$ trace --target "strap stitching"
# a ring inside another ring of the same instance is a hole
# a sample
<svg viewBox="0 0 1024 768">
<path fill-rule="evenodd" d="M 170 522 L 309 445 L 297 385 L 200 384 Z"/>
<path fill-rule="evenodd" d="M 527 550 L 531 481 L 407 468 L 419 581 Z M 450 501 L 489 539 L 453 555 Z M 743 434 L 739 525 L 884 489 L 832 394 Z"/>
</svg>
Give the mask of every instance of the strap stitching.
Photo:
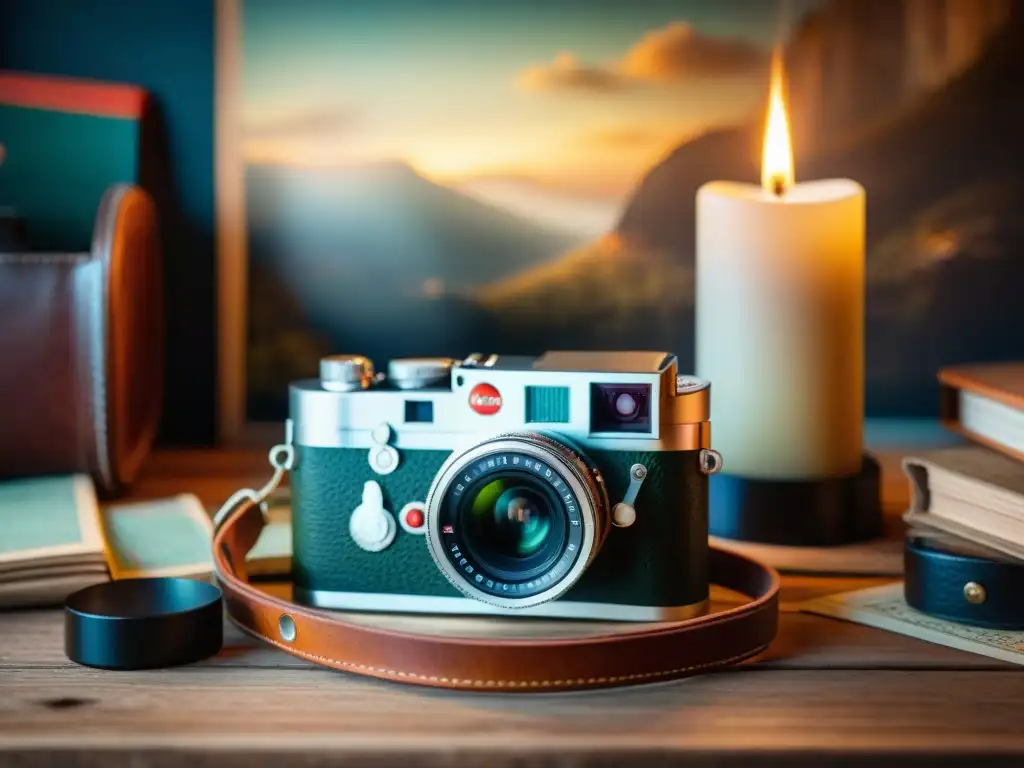
<svg viewBox="0 0 1024 768">
<path fill-rule="evenodd" d="M 657 671 L 610 676 L 551 680 L 479 680 L 432 676 L 343 661 L 303 651 L 289 644 L 283 643 L 248 626 L 234 615 L 229 605 L 227 615 L 236 626 L 247 634 L 295 656 L 323 665 L 391 679 L 406 679 L 455 687 L 485 689 L 567 689 L 666 678 L 692 672 L 731 665 L 750 658 L 766 650 L 770 645 L 770 640 L 733 656 L 704 663 Z M 762 571 L 772 579 L 770 588 L 763 590 L 759 587 L 756 603 L 761 603 L 760 609 L 746 612 L 747 618 L 774 603 L 778 593 L 778 575 L 769 567 L 760 566 Z M 224 581 L 223 588 L 230 587 L 233 580 L 240 588 L 238 598 L 243 604 L 249 596 L 259 604 L 261 598 L 246 595 L 248 585 L 229 567 L 227 577 L 217 577 Z M 224 531 L 242 517 L 236 512 L 225 519 L 217 535 L 223 549 L 230 553 L 230 547 L 223 541 Z M 711 547 L 713 551 L 733 559 L 760 565 L 740 555 Z M 219 563 L 215 563 L 215 571 L 221 571 Z M 275 604 L 281 601 L 271 600 Z"/>
<path fill-rule="evenodd" d="M 402 678 L 410 678 L 428 682 L 456 685 L 471 685 L 475 687 L 526 688 L 540 688 L 559 687 L 569 685 L 587 685 L 613 683 L 662 677 L 690 671 L 705 669 L 732 664 L 755 655 L 767 649 L 767 644 L 729 658 L 700 664 L 659 671 L 605 677 L 533 681 L 483 680 L 465 679 L 431 676 L 353 663 L 305 652 L 253 631 L 231 617 L 236 626 L 252 636 L 269 643 L 289 653 L 317 663 L 325 662 L 354 670 Z"/>
</svg>

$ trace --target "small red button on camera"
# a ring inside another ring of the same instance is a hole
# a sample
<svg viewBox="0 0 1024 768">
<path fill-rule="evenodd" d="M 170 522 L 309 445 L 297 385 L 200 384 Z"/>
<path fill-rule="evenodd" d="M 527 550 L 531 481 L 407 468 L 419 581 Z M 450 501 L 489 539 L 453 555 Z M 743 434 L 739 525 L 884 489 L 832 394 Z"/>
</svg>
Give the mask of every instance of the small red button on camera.
<svg viewBox="0 0 1024 768">
<path fill-rule="evenodd" d="M 410 533 L 421 534 L 425 533 L 425 514 L 423 502 L 410 502 L 403 507 L 399 514 L 399 521 L 404 530 Z"/>
</svg>

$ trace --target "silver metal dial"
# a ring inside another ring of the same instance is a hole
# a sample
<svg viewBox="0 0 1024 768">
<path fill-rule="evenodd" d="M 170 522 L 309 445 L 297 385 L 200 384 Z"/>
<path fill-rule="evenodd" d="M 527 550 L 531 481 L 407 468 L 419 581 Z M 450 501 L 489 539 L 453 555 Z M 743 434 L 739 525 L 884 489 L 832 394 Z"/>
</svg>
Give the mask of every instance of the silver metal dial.
<svg viewBox="0 0 1024 768">
<path fill-rule="evenodd" d="M 334 355 L 320 359 L 320 378 L 322 387 L 331 391 L 353 391 L 367 388 L 374 382 L 374 367 L 372 361 L 362 355 Z"/>
<path fill-rule="evenodd" d="M 695 376 L 687 374 L 682 374 L 677 376 L 676 381 L 676 394 L 688 394 L 700 391 L 708 387 L 710 382 Z"/>
<path fill-rule="evenodd" d="M 418 389 L 443 383 L 448 379 L 454 360 L 442 357 L 434 358 L 425 357 L 423 358 L 404 358 L 391 360 L 388 367 L 388 379 L 396 388 L 406 390 Z"/>
</svg>

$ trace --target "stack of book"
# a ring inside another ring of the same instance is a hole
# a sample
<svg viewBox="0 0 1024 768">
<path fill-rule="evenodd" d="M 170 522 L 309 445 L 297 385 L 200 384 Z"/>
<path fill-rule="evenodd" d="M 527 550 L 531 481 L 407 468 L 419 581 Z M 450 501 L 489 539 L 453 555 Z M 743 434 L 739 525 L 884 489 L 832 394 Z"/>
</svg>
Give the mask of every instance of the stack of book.
<svg viewBox="0 0 1024 768">
<path fill-rule="evenodd" d="M 113 579 L 168 576 L 205 579 L 212 578 L 211 538 L 213 530 L 209 512 L 195 495 L 185 493 L 166 498 L 99 504 L 92 481 L 84 474 L 21 479 L 0 483 L 0 609 L 58 604 L 76 590 Z M 268 525 L 247 562 L 252 574 L 281 575 L 290 569 L 290 527 L 286 524 Z"/>
<path fill-rule="evenodd" d="M 907 456 L 902 463 L 911 484 L 912 503 L 904 519 L 911 525 L 937 529 L 988 547 L 1013 557 L 1024 559 L 1024 363 L 948 367 L 940 372 L 941 396 L 941 416 L 944 424 L 969 439 L 968 445 Z"/>
<path fill-rule="evenodd" d="M 71 592 L 109 579 L 99 508 L 92 483 L 87 477 L 78 475 L 59 478 L 43 478 L 8 482 L 0 485 L 0 607 L 40 604 L 58 600 Z"/>
</svg>

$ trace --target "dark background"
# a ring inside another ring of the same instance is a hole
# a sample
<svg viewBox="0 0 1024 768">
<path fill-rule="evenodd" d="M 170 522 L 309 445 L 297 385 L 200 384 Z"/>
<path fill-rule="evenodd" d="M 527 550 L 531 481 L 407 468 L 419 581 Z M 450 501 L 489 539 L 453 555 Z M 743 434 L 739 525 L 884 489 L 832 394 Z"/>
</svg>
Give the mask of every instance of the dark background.
<svg viewBox="0 0 1024 768">
<path fill-rule="evenodd" d="M 164 443 L 206 443 L 215 439 L 216 367 L 216 260 L 214 242 L 214 81 L 215 15 L 214 0 L 0 0 L 0 69 L 34 73 L 83 77 L 142 86 L 156 98 L 153 129 L 154 155 L 162 156 L 160 184 L 153 192 L 160 210 L 165 269 L 166 315 L 165 402 L 161 436 Z"/>
</svg>

